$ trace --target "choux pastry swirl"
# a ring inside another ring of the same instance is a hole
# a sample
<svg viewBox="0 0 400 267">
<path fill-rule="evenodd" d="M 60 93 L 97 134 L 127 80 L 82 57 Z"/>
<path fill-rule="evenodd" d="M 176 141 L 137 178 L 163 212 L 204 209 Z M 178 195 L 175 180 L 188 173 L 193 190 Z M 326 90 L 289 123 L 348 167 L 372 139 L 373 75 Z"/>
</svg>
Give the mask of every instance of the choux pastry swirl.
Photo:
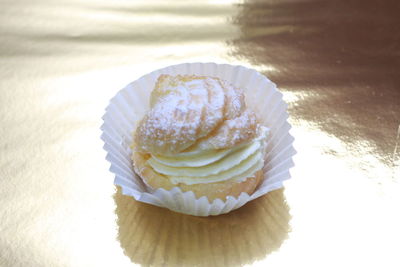
<svg viewBox="0 0 400 267">
<path fill-rule="evenodd" d="M 253 111 L 247 108 L 242 90 L 218 78 L 201 76 L 179 76 L 161 75 L 158 79 L 150 97 L 150 110 L 139 123 L 134 134 L 132 159 L 135 170 L 150 189 L 164 188 L 168 190 L 176 186 L 180 187 L 184 191 L 193 191 L 197 197 L 207 196 L 210 201 L 217 198 L 224 200 L 227 195 L 237 197 L 243 192 L 251 194 L 262 180 L 267 129 L 259 124 Z"/>
</svg>

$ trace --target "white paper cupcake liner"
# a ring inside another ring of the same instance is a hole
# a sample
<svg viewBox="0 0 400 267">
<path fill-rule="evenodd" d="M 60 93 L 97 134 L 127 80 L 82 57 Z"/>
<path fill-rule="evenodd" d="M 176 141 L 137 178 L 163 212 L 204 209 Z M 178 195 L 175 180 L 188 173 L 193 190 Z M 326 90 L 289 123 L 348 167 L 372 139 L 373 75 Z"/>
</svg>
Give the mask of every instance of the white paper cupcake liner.
<svg viewBox="0 0 400 267">
<path fill-rule="evenodd" d="M 104 148 L 107 153 L 106 159 L 111 163 L 110 171 L 115 174 L 115 184 L 121 187 L 123 194 L 132 196 L 139 201 L 166 208 L 178 212 L 198 216 L 207 216 L 227 213 L 242 206 L 248 202 L 282 186 L 282 182 L 290 178 L 289 170 L 293 165 L 292 157 L 296 152 L 293 147 L 294 138 L 288 133 L 291 127 L 288 121 L 287 105 L 282 99 L 282 95 L 271 81 L 256 71 L 245 67 L 225 64 L 205 63 L 185 63 L 164 68 L 152 72 L 131 83 L 121 90 L 111 100 L 103 117 L 102 133 L 101 138 L 104 142 Z M 133 133 L 137 123 L 149 109 L 149 97 L 157 79 L 161 74 L 180 75 L 199 75 L 216 77 L 226 80 L 235 86 L 244 89 L 247 105 L 252 108 L 259 117 L 261 123 L 270 129 L 265 159 L 264 174 L 265 179 L 253 194 L 242 193 L 238 198 L 228 196 L 225 201 L 217 199 L 210 203 L 206 197 L 196 198 L 193 192 L 182 192 L 177 186 L 171 190 L 158 189 L 152 193 L 147 189 L 140 177 L 135 174 L 132 164 L 130 144 L 132 143 Z"/>
</svg>

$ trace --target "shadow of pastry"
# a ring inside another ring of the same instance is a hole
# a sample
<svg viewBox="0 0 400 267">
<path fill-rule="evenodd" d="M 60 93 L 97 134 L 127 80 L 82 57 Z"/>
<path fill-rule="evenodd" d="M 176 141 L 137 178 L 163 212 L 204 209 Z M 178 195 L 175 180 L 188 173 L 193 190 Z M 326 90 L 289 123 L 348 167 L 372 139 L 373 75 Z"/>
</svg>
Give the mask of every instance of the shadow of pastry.
<svg viewBox="0 0 400 267">
<path fill-rule="evenodd" d="M 230 213 L 213 217 L 197 217 L 177 213 L 161 208 L 135 201 L 131 197 L 122 195 L 119 186 L 114 198 L 116 205 L 116 209 L 118 228 L 118 238 L 125 253 L 134 263 L 146 266 L 174 266 L 178 265 L 185 266 L 239 266 L 263 259 L 270 253 L 279 248 L 288 235 L 290 218 L 289 209 L 285 201 L 283 189 L 279 189 L 248 203 L 243 207 Z"/>
</svg>

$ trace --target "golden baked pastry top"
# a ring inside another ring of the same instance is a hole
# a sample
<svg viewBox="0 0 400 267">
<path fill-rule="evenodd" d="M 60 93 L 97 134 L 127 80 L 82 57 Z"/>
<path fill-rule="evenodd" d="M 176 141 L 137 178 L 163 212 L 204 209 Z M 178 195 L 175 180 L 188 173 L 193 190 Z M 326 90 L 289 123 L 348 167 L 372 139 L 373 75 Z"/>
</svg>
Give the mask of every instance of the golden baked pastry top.
<svg viewBox="0 0 400 267">
<path fill-rule="evenodd" d="M 246 108 L 243 92 L 224 81 L 214 77 L 194 76 L 179 76 L 161 75 L 158 80 L 150 98 L 150 110 L 138 125 L 134 139 L 138 151 L 146 152 L 156 155 L 171 155 L 192 150 L 216 150 L 230 148 L 250 141 L 256 136 L 257 128 L 257 122 L 255 114 L 250 110 Z"/>
</svg>

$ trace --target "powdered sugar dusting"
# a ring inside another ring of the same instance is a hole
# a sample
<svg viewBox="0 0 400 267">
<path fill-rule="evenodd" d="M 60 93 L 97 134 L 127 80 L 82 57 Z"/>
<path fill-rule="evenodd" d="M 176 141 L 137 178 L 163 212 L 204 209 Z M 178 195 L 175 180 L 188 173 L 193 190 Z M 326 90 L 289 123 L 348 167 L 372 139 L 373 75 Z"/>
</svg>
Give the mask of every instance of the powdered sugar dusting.
<svg viewBox="0 0 400 267">
<path fill-rule="evenodd" d="M 222 122 L 225 102 L 224 90 L 217 79 L 205 77 L 185 76 L 174 76 L 162 75 L 157 82 L 156 87 L 151 96 L 151 103 L 152 109 L 147 113 L 145 117 L 139 124 L 135 137 L 140 149 L 154 153 L 161 154 L 171 154 L 179 152 L 194 144 L 196 140 L 209 134 L 216 126 Z"/>
<path fill-rule="evenodd" d="M 211 77 L 195 76 L 179 76 L 160 75 L 155 88 L 151 94 L 151 109 L 139 124 L 135 137 L 135 141 L 139 149 L 155 154 L 170 155 L 193 149 L 207 150 L 228 148 L 251 139 L 255 136 L 257 123 L 254 113 L 246 109 L 243 91 L 220 79 Z"/>
<path fill-rule="evenodd" d="M 232 119 L 238 116 L 245 110 L 246 106 L 244 96 L 244 94 L 242 90 L 234 87 L 226 81 L 220 80 L 221 85 L 224 89 L 226 104 L 224 112 L 224 115 L 226 119 Z"/>
<path fill-rule="evenodd" d="M 232 119 L 226 120 L 223 123 L 212 135 L 202 140 L 197 144 L 197 148 L 204 150 L 221 149 L 231 147 L 248 140 L 254 137 L 256 133 L 257 127 L 256 115 L 248 109 L 239 116 Z"/>
</svg>

